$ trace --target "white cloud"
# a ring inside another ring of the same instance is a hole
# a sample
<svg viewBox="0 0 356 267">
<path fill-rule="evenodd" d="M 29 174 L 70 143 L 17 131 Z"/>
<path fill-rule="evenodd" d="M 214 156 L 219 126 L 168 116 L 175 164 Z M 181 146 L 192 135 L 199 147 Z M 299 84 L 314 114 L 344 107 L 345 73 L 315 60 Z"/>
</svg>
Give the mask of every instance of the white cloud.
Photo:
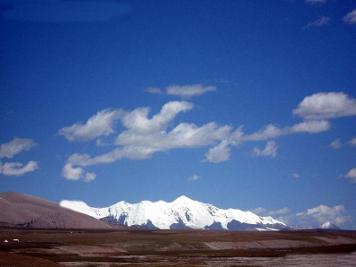
<svg viewBox="0 0 356 267">
<path fill-rule="evenodd" d="M 289 126 L 283 127 L 279 127 L 273 124 L 268 124 L 262 129 L 257 131 L 250 134 L 244 134 L 241 127 L 237 128 L 233 133 L 232 131 L 227 139 L 223 139 L 222 143 L 217 145 L 214 147 L 209 149 L 208 153 L 206 153 L 205 157 L 208 162 L 218 163 L 229 159 L 230 153 L 230 148 L 233 144 L 235 146 L 241 143 L 246 142 L 262 141 L 266 140 L 275 139 L 281 136 L 303 133 L 314 134 L 326 131 L 330 129 L 330 123 L 324 120 L 322 121 L 315 121 L 306 121 Z M 277 152 L 277 146 L 274 148 L 271 142 L 264 152 L 257 148 L 255 148 L 255 154 L 262 156 L 267 156 L 266 153 L 271 153 L 270 156 Z"/>
<path fill-rule="evenodd" d="M 351 139 L 348 143 L 350 146 L 356 146 L 356 137 L 355 137 Z"/>
<path fill-rule="evenodd" d="M 58 132 L 58 134 L 63 135 L 67 140 L 72 141 L 86 141 L 96 139 L 97 137 L 109 135 L 115 131 L 113 129 L 115 121 L 119 119 L 123 115 L 123 111 L 118 109 L 107 109 L 100 111 L 96 114 L 88 119 L 85 123 L 76 123 L 70 126 L 62 128 Z"/>
<path fill-rule="evenodd" d="M 66 179 L 71 180 L 78 180 L 82 179 L 87 182 L 89 182 L 95 179 L 96 178 L 96 174 L 91 172 L 86 172 L 83 168 L 79 167 L 72 167 L 74 166 L 70 163 L 66 163 L 64 167 L 63 166 L 62 174 Z"/>
<path fill-rule="evenodd" d="M 301 212 L 295 213 L 286 207 L 280 209 L 274 210 L 268 210 L 264 208 L 257 208 L 251 211 L 261 216 L 271 216 L 285 223 L 292 228 L 301 229 L 320 228 L 321 225 L 327 222 L 331 222 L 331 223 L 341 227 L 346 223 L 353 219 L 347 215 L 344 205 L 329 206 L 325 205 L 319 205 L 319 206 L 311 208 Z"/>
<path fill-rule="evenodd" d="M 330 122 L 323 120 L 322 121 L 316 120 L 309 121 L 305 121 L 295 124 L 291 126 L 281 127 L 281 128 L 273 124 L 269 124 L 262 129 L 255 132 L 251 134 L 244 135 L 240 137 L 240 141 L 260 141 L 278 138 L 281 136 L 294 134 L 299 133 L 306 133 L 313 134 L 322 132 L 326 131 L 330 129 Z"/>
<path fill-rule="evenodd" d="M 153 152 L 143 147 L 131 147 L 123 148 L 119 147 L 109 152 L 92 157 L 88 154 L 84 154 L 74 153 L 67 159 L 67 163 L 70 163 L 70 167 L 73 168 L 73 166 L 90 166 L 100 164 L 108 164 L 124 158 L 135 160 L 143 159 L 147 159 L 151 156 Z"/>
<path fill-rule="evenodd" d="M 162 107 L 160 112 L 152 117 L 153 118 L 148 118 L 149 113 L 150 109 L 146 107 L 144 108 L 138 108 L 130 112 L 125 114 L 121 119 L 123 126 L 135 133 L 148 133 L 157 132 L 166 128 L 167 126 L 179 113 L 188 111 L 193 108 L 193 104 L 189 102 L 183 101 L 172 101 L 167 103 Z"/>
<path fill-rule="evenodd" d="M 15 138 L 9 142 L 0 145 L 0 158 L 12 158 L 18 154 L 29 150 L 37 144 L 31 139 L 27 138 Z M 38 169 L 38 163 L 35 161 L 30 161 L 26 164 L 15 162 L 8 162 L 4 163 L 0 162 L 0 174 L 7 176 L 20 176 L 30 172 L 32 172 Z"/>
<path fill-rule="evenodd" d="M 299 227 L 312 228 L 319 227 L 326 222 L 330 222 L 335 225 L 340 226 L 351 220 L 351 217 L 346 215 L 345 209 L 343 205 L 337 205 L 333 207 L 325 205 L 319 205 L 319 206 L 312 208 L 305 210 L 307 211 L 301 212 L 296 214 L 295 222 Z"/>
<path fill-rule="evenodd" d="M 32 172 L 38 169 L 38 163 L 35 161 L 29 161 L 28 163 L 24 165 L 23 163 L 15 162 L 0 163 L 0 174 L 7 176 L 20 176 L 30 172 Z"/>
<path fill-rule="evenodd" d="M 164 89 L 163 89 L 156 87 L 149 87 L 144 90 L 146 92 L 152 94 L 161 94 L 166 93 L 164 94 L 176 96 L 184 98 L 190 98 L 195 96 L 199 96 L 208 92 L 216 91 L 216 86 L 208 85 L 207 86 L 200 84 L 191 84 L 189 85 L 173 85 L 169 86 Z"/>
<path fill-rule="evenodd" d="M 148 87 L 150 88 L 146 88 L 144 91 L 151 94 L 162 94 L 163 92 L 160 88 L 152 87 Z"/>
<path fill-rule="evenodd" d="M 336 149 L 340 149 L 342 146 L 341 140 L 338 138 L 334 140 L 329 144 L 330 147 L 336 150 Z"/>
<path fill-rule="evenodd" d="M 352 116 L 356 115 L 356 100 L 346 94 L 342 92 L 321 92 L 323 93 L 318 93 L 305 97 L 296 109 L 292 110 L 294 114 L 302 117 L 308 120 L 320 120 L 329 119 L 347 116 Z"/>
<path fill-rule="evenodd" d="M 95 180 L 96 176 L 96 174 L 92 172 L 86 172 L 84 178 L 83 177 L 84 181 L 89 182 Z"/>
<path fill-rule="evenodd" d="M 277 138 L 278 137 L 284 134 L 284 130 L 272 124 L 268 124 L 268 125 L 263 128 L 263 129 L 251 134 L 242 136 L 241 139 L 244 141 L 259 141 Z"/>
<path fill-rule="evenodd" d="M 192 123 L 181 123 L 170 130 L 168 128 L 169 124 L 175 117 L 178 113 L 190 110 L 193 106 L 191 103 L 182 101 L 180 102 L 175 101 L 167 103 L 163 106 L 160 112 L 151 118 L 148 118 L 148 110 L 136 109 L 123 118 L 123 124 L 127 129 L 118 135 L 116 140 L 116 144 L 122 147 L 125 153 L 136 153 L 149 156 L 153 153 L 161 151 L 165 151 L 176 148 L 184 148 L 201 147 L 213 144 L 218 141 L 223 140 L 229 136 L 231 130 L 231 126 L 220 126 L 213 122 L 198 126 Z"/>
<path fill-rule="evenodd" d="M 293 175 L 292 176 L 295 178 L 300 178 L 301 177 L 299 173 L 295 172 L 291 174 Z"/>
<path fill-rule="evenodd" d="M 313 21 L 308 23 L 305 27 L 306 29 L 315 28 L 319 28 L 325 26 L 327 26 L 330 22 L 331 18 L 326 16 L 322 16 L 317 19 Z"/>
<path fill-rule="evenodd" d="M 205 156 L 206 161 L 213 163 L 218 163 L 229 160 L 230 156 L 230 149 L 229 145 L 226 141 L 222 141 L 217 145 L 209 149 Z"/>
<path fill-rule="evenodd" d="M 285 129 L 285 133 L 288 134 L 288 132 L 291 133 L 310 133 L 308 134 L 318 133 L 326 131 L 330 129 L 330 124 L 328 121 L 322 120 L 313 120 L 309 121 L 305 121 L 300 123 L 298 123 L 289 128 Z"/>
<path fill-rule="evenodd" d="M 166 92 L 168 95 L 172 95 L 181 97 L 190 98 L 188 97 L 198 96 L 203 94 L 207 92 L 215 91 L 217 87 L 213 86 L 205 86 L 201 84 L 193 84 L 191 85 L 173 85 L 166 88 Z"/>
<path fill-rule="evenodd" d="M 198 175 L 196 174 L 194 174 L 188 177 L 188 181 L 192 181 L 193 182 L 198 180 L 202 178 Z"/>
<path fill-rule="evenodd" d="M 34 145 L 35 147 L 35 143 L 32 139 L 24 138 L 14 138 L 14 139 L 7 143 L 1 144 L 0 147 L 0 158 L 12 158 L 16 155 L 22 152 L 30 150 Z"/>
<path fill-rule="evenodd" d="M 305 0 L 306 3 L 311 4 L 323 4 L 327 3 L 327 0 Z"/>
<path fill-rule="evenodd" d="M 356 168 L 352 168 L 352 170 L 351 168 L 345 176 L 346 179 L 353 183 L 356 183 Z"/>
<path fill-rule="evenodd" d="M 65 178 L 66 178 L 70 180 L 78 180 L 82 177 L 83 169 L 79 167 L 73 167 L 72 164 L 68 163 L 63 167 L 62 174 Z"/>
<path fill-rule="evenodd" d="M 275 157 L 277 153 L 278 147 L 277 143 L 274 141 L 268 141 L 266 144 L 265 148 L 263 149 L 262 150 L 256 147 L 255 147 L 253 151 L 255 155 L 259 157 L 263 156 L 268 157 L 266 156 Z"/>
<path fill-rule="evenodd" d="M 354 9 L 343 17 L 343 21 L 348 24 L 356 24 L 356 9 Z"/>
</svg>

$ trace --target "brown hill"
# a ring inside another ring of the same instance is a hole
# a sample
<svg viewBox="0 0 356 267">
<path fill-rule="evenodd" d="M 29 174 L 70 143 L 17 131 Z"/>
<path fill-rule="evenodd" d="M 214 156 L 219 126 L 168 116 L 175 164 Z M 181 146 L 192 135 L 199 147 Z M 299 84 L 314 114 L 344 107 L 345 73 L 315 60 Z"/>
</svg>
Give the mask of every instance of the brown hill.
<svg viewBox="0 0 356 267">
<path fill-rule="evenodd" d="M 19 193 L 9 192 L 0 193 L 0 226 L 13 227 L 36 228 L 76 229 L 108 229 L 112 228 L 108 224 L 83 214 L 61 207 L 56 203 L 52 202 L 33 196 Z"/>
</svg>

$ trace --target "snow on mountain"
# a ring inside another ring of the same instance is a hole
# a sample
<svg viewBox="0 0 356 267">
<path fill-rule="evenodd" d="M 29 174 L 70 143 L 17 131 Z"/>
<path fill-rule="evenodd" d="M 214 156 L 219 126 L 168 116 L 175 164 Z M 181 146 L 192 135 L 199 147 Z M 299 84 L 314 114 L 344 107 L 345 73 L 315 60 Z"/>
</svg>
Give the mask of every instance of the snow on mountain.
<svg viewBox="0 0 356 267">
<path fill-rule="evenodd" d="M 331 230 L 331 229 L 335 230 L 340 229 L 337 225 L 334 224 L 329 221 L 328 221 L 324 223 L 319 227 L 322 229 L 327 229 Z"/>
<path fill-rule="evenodd" d="M 85 202 L 81 201 L 72 201 L 64 200 L 60 202 L 60 206 L 71 209 L 72 210 L 88 215 L 97 219 L 101 219 L 101 218 L 105 217 L 102 212 L 101 209 L 88 206 Z"/>
<path fill-rule="evenodd" d="M 185 196 L 181 196 L 171 202 L 159 201 L 155 202 L 147 201 L 143 201 L 133 204 L 122 201 L 108 207 L 100 208 L 95 208 L 88 206 L 85 202 L 64 200 L 60 202 L 61 206 L 105 221 L 110 223 L 128 226 L 132 226 L 163 229 L 182 229 L 186 228 L 195 229 L 214 229 L 237 230 L 275 230 L 282 229 L 286 227 L 284 223 L 269 217 L 261 217 L 249 211 L 244 211 L 237 209 L 220 209 L 210 204 L 198 202 Z"/>
</svg>

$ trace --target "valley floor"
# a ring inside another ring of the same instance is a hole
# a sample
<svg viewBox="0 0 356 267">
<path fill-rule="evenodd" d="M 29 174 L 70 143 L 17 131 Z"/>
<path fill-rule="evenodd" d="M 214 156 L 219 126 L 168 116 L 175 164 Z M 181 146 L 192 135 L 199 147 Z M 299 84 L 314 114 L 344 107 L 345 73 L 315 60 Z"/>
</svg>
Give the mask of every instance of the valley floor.
<svg viewBox="0 0 356 267">
<path fill-rule="evenodd" d="M 356 258 L 356 231 L 298 231 L 264 232 L 227 232 L 197 231 L 141 231 L 135 230 L 99 231 L 37 230 L 1 229 L 0 234 L 0 267 L 21 266 L 50 266 L 138 266 L 355 266 Z"/>
</svg>

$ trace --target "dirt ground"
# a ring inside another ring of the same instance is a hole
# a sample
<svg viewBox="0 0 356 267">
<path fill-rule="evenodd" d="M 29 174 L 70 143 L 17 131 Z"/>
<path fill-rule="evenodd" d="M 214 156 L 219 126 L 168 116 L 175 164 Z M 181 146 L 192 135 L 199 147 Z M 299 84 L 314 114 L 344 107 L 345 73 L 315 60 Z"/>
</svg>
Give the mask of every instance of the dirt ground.
<svg viewBox="0 0 356 267">
<path fill-rule="evenodd" d="M 229 266 L 356 266 L 356 231 L 297 231 L 263 232 L 187 231 L 149 231 L 127 230 L 105 231 L 45 230 L 31 230 L 1 229 L 0 234 L 0 267 L 25 266 L 109 266 Z"/>
</svg>

